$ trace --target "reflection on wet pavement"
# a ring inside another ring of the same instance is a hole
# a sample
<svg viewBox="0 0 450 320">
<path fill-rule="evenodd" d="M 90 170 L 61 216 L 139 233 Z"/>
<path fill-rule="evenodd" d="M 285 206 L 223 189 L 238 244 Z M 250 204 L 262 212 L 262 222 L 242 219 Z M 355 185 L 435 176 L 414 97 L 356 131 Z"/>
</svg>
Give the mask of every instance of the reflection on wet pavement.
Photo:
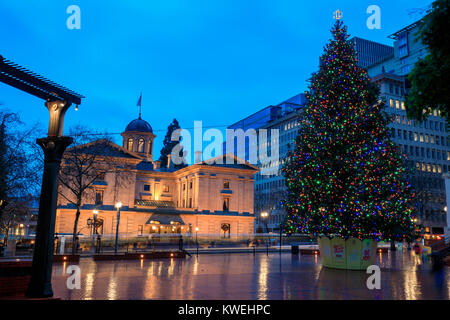
<svg viewBox="0 0 450 320">
<path fill-rule="evenodd" d="M 81 289 L 67 290 L 66 281 L 69 275 L 65 273 L 68 263 L 54 264 L 53 285 L 55 296 L 64 299 L 289 299 L 450 299 L 450 267 L 445 267 L 441 272 L 431 272 L 431 262 L 423 260 L 411 252 L 400 252 L 379 254 L 377 265 L 381 267 L 381 290 L 368 290 L 366 284 L 367 279 L 370 275 L 363 271 L 350 271 L 322 268 L 320 257 L 314 256 L 293 256 L 289 253 L 257 254 L 207 254 L 181 259 L 122 261 L 103 261 L 95 262 L 88 258 L 80 259 L 81 279 Z"/>
</svg>

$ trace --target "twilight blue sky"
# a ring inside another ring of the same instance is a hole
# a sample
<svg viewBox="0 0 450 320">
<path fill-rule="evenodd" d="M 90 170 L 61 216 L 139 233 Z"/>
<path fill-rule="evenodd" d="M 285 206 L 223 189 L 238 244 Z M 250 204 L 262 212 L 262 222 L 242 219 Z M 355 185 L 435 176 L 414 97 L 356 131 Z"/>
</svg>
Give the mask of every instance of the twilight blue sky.
<svg viewBox="0 0 450 320">
<path fill-rule="evenodd" d="M 154 153 L 158 155 L 168 125 L 175 116 L 183 127 L 190 128 L 195 120 L 202 120 L 204 126 L 216 126 L 221 129 L 266 106 L 277 104 L 307 89 L 307 78 L 318 68 L 318 59 L 329 37 L 335 9 L 342 10 L 351 35 L 387 44 L 393 44 L 387 36 L 418 19 L 419 15 L 409 13 L 411 9 L 426 7 L 432 1 L 416 0 L 303 1 L 227 0 L 151 0 L 147 1 L 91 0 L 1 0 L 0 5 L 0 54 L 11 60 L 86 96 L 78 112 L 71 108 L 66 116 L 65 131 L 75 124 L 82 124 L 99 130 L 120 133 L 130 121 L 138 116 L 137 99 L 143 91 L 143 118 L 151 124 L 157 136 Z M 48 116 L 41 100 L 0 83 L 0 104 L 12 111 L 19 112 L 23 121 L 28 124 L 39 122 L 46 128 Z M 370 30 L 366 27 L 367 7 L 373 4 L 380 5 L 382 17 L 382 30 Z M 81 30 L 69 30 L 66 26 L 66 7 L 76 3 L 81 9 Z M 121 144 L 121 136 L 115 135 L 115 141 Z"/>
</svg>

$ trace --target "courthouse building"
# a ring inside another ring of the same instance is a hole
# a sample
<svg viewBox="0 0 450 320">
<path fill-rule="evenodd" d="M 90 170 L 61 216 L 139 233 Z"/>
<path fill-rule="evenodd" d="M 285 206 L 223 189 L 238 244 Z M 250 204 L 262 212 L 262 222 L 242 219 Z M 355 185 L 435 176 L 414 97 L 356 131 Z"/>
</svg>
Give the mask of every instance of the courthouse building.
<svg viewBox="0 0 450 320">
<path fill-rule="evenodd" d="M 77 147 L 77 152 L 88 154 L 101 145 L 103 158 L 99 156 L 97 170 L 104 170 L 92 185 L 92 196 L 84 198 L 79 220 L 78 231 L 85 235 L 91 234 L 92 230 L 89 226 L 95 211 L 99 234 L 114 234 L 116 229 L 117 203 L 121 202 L 119 226 L 119 235 L 128 237 L 143 236 L 149 234 L 181 233 L 220 234 L 224 236 L 242 235 L 254 232 L 253 196 L 254 186 L 254 176 L 260 169 L 244 161 L 240 161 L 233 155 L 225 155 L 178 169 L 173 168 L 172 164 L 161 166 L 159 161 L 153 161 L 153 141 L 155 136 L 150 125 L 140 117 L 128 124 L 122 135 L 123 141 L 122 147 L 105 139 Z M 76 212 L 71 193 L 67 188 L 61 186 L 60 192 L 65 196 L 59 196 L 55 230 L 60 234 L 72 234 Z M 233 164 L 228 164 L 227 157 L 235 158 Z M 70 153 L 72 149 L 68 149 L 66 153 Z M 69 165 L 66 160 L 63 165 Z"/>
</svg>

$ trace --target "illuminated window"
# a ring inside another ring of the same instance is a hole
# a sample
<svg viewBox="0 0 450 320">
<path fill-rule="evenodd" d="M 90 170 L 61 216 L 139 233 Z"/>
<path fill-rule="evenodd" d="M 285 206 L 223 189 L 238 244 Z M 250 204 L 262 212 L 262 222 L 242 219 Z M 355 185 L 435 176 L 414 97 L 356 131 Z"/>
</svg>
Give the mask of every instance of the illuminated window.
<svg viewBox="0 0 450 320">
<path fill-rule="evenodd" d="M 163 192 L 169 192 L 169 186 L 168 185 L 164 185 L 163 190 Z"/>
<path fill-rule="evenodd" d="M 403 100 L 401 103 L 401 109 L 404 110 L 405 110 L 405 104 Z"/>
<path fill-rule="evenodd" d="M 128 139 L 127 150 L 128 150 L 132 151 L 133 145 L 133 139 L 131 138 Z"/>
<path fill-rule="evenodd" d="M 416 131 L 414 134 L 414 141 L 418 141 L 418 135 Z"/>
<path fill-rule="evenodd" d="M 396 100 L 396 109 L 400 109 L 400 101 L 398 100 Z"/>
<path fill-rule="evenodd" d="M 229 189 L 230 188 L 230 184 L 229 181 L 224 181 L 223 186 L 224 189 Z"/>
<path fill-rule="evenodd" d="M 390 107 L 393 108 L 394 108 L 394 100 L 392 99 L 390 99 Z"/>
<path fill-rule="evenodd" d="M 138 144 L 138 152 L 143 153 L 144 151 L 144 139 L 140 138 Z"/>
</svg>

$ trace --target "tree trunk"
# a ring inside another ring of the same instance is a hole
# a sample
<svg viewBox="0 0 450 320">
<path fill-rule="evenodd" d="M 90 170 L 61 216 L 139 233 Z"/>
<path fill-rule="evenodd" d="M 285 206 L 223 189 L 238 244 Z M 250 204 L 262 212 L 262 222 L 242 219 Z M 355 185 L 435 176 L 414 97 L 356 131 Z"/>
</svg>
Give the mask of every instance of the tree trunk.
<svg viewBox="0 0 450 320">
<path fill-rule="evenodd" d="M 396 247 L 395 241 L 391 241 L 391 245 L 390 250 L 392 251 L 396 251 L 397 250 Z"/>
<path fill-rule="evenodd" d="M 79 217 L 80 215 L 80 211 L 79 206 L 77 206 L 77 210 L 75 219 L 74 224 L 73 234 L 72 245 L 72 254 L 76 254 L 77 241 L 76 240 L 78 233 L 77 233 Z"/>
</svg>

